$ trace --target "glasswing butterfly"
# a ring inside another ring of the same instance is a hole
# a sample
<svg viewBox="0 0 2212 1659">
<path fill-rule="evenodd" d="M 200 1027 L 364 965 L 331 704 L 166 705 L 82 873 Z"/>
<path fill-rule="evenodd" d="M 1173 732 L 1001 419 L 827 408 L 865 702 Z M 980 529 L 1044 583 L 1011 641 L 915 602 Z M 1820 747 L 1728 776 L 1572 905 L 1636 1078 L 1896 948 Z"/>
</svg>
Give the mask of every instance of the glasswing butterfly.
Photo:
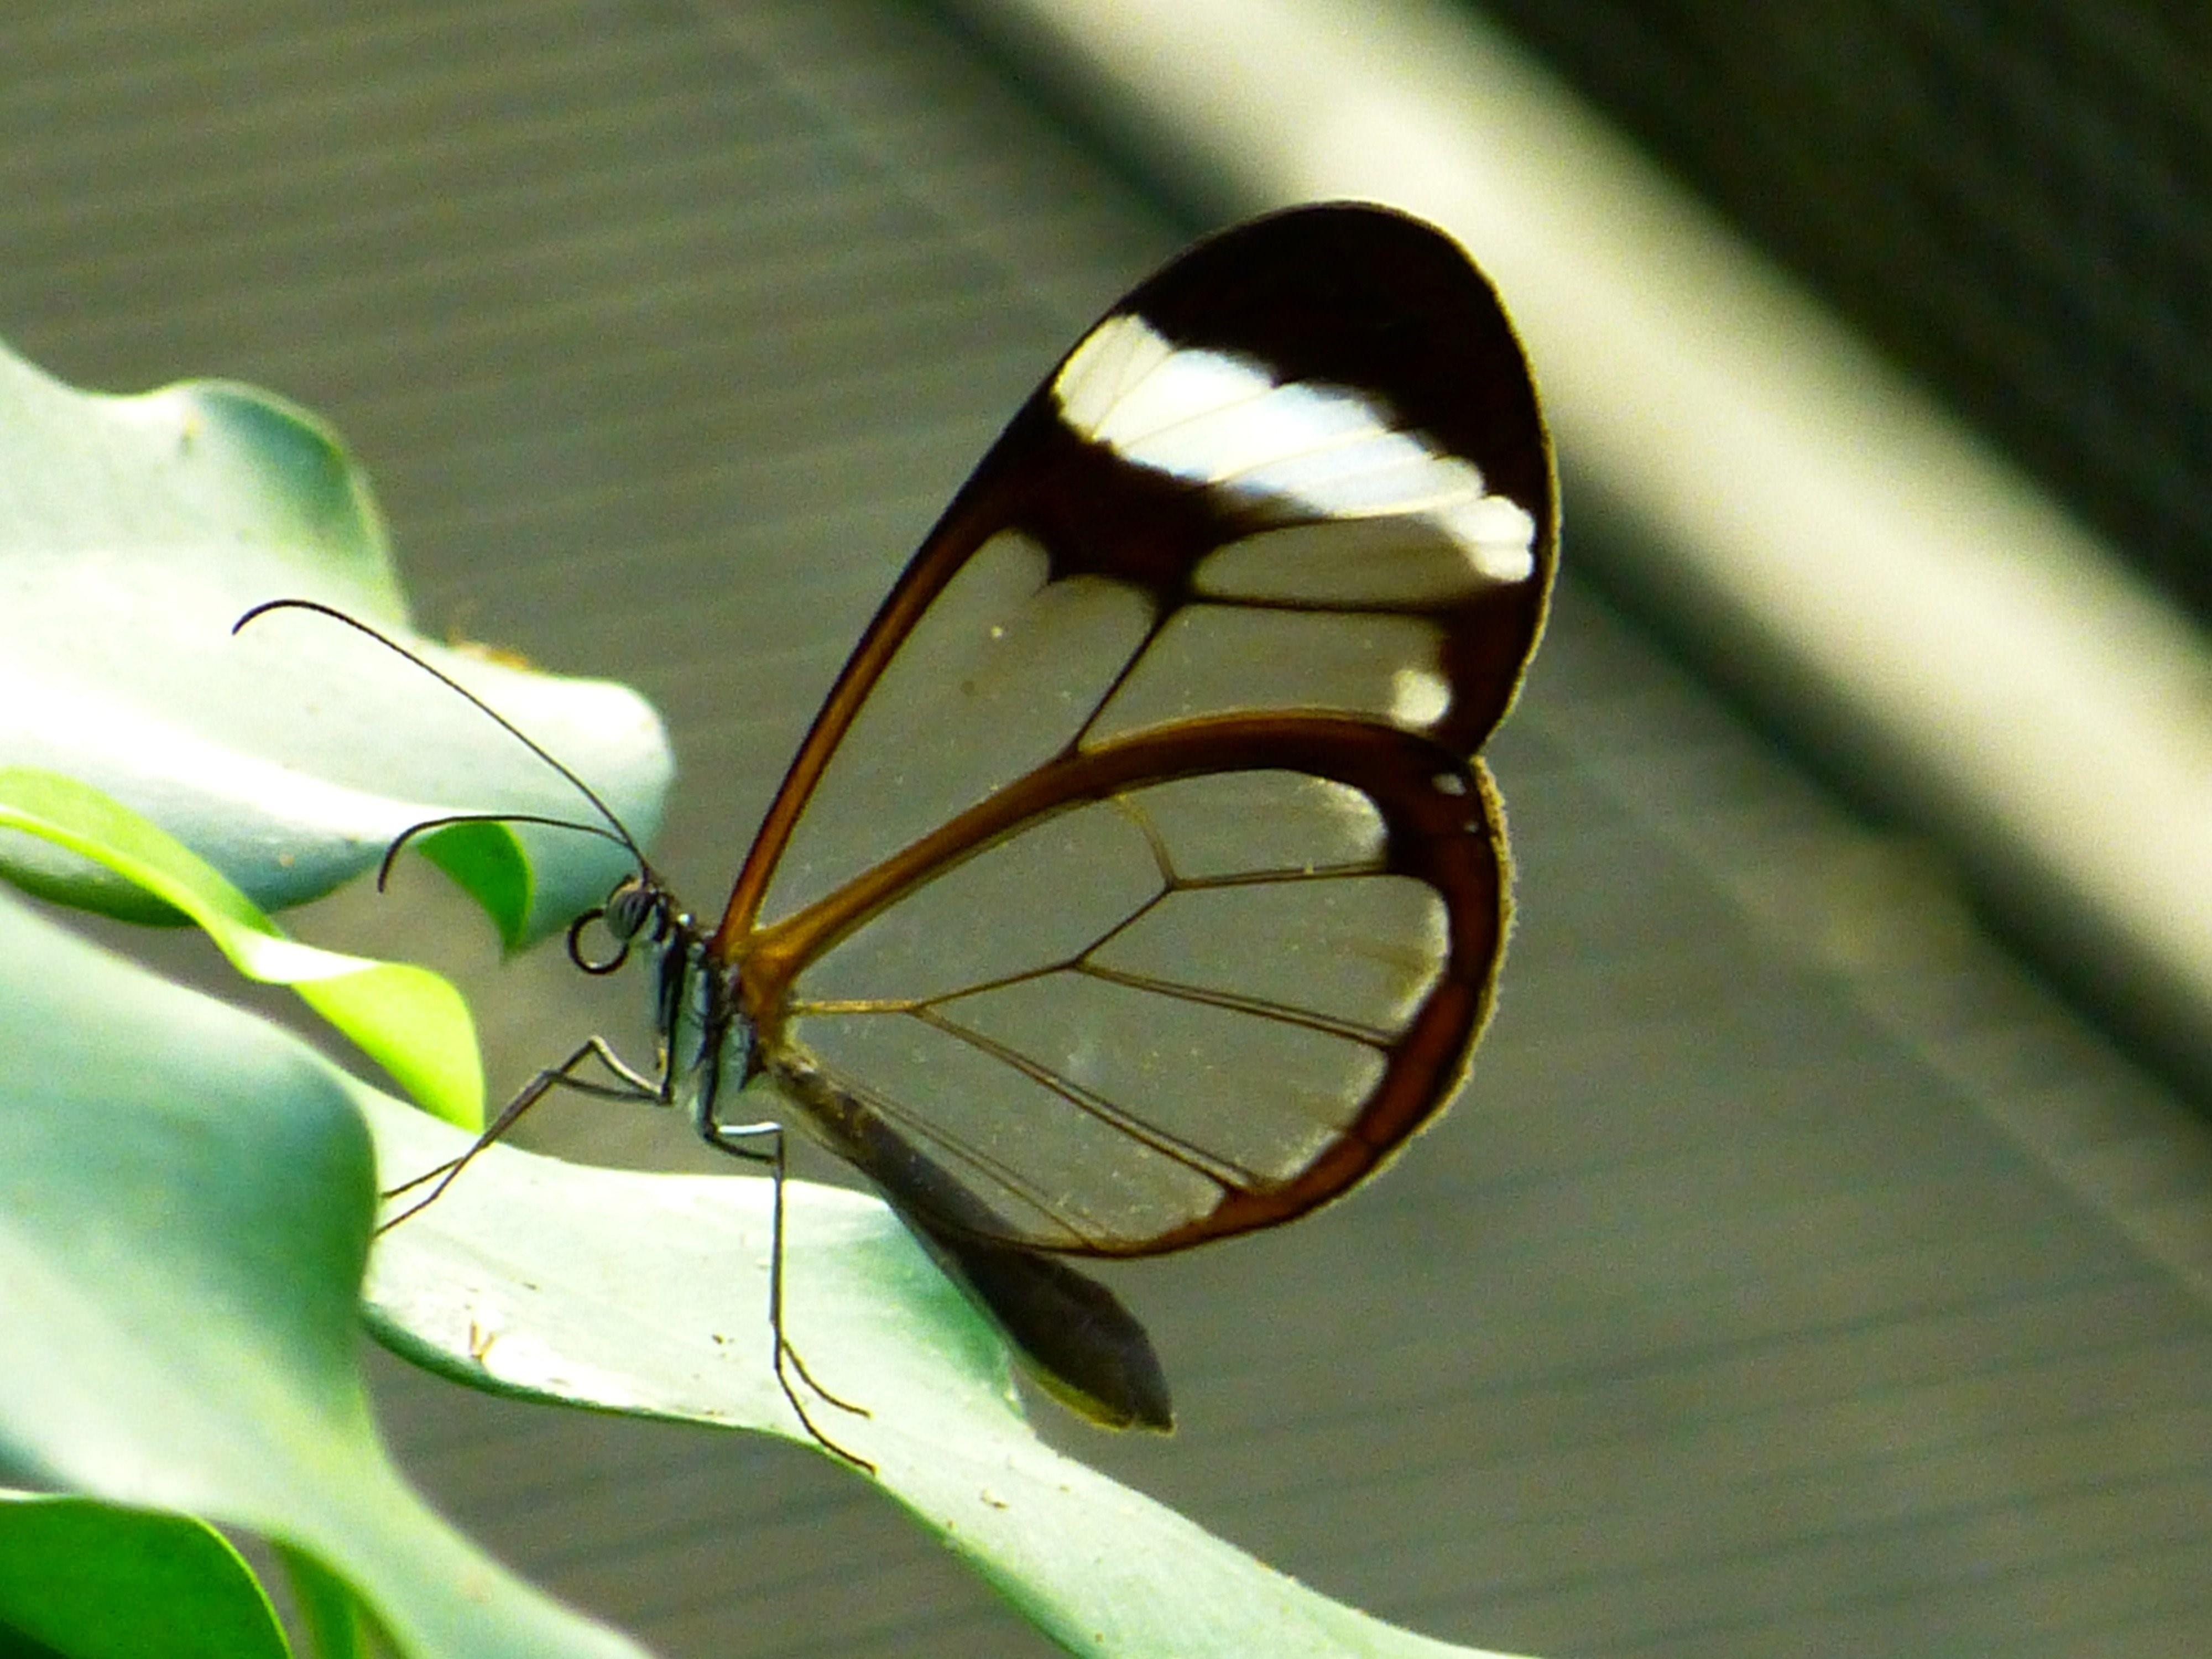
<svg viewBox="0 0 2212 1659">
<path fill-rule="evenodd" d="M 570 956 L 595 973 L 647 955 L 660 1053 L 652 1072 L 631 1069 L 595 1037 L 517 1096 L 486 1140 L 553 1085 L 685 1106 L 710 1145 L 773 1164 L 781 1190 L 781 1128 L 725 1115 L 754 1085 L 878 1188 L 919 1239 L 1006 1332 L 1042 1383 L 1085 1416 L 1115 1426 L 1171 1425 L 1167 1385 L 1142 1327 L 1068 1259 L 1161 1254 L 1294 1219 L 1360 1182 L 1452 1097 L 1490 1008 L 1509 921 L 1509 869 L 1500 802 L 1477 752 L 1511 704 L 1541 628 L 1555 558 L 1557 507 L 1550 449 L 1525 357 L 1488 282 L 1444 233 L 1390 210 L 1340 203 L 1279 212 L 1200 242 L 1133 290 L 1085 334 L 1014 417 L 907 566 L 845 665 L 787 773 L 714 926 L 694 921 L 645 861 L 569 931 Z M 811 1429 L 787 1372 L 778 1271 L 770 1309 L 779 1379 Z M 597 957 L 582 943 L 595 921 L 616 943 Z M 596 1059 L 615 1084 L 576 1074 Z"/>
</svg>

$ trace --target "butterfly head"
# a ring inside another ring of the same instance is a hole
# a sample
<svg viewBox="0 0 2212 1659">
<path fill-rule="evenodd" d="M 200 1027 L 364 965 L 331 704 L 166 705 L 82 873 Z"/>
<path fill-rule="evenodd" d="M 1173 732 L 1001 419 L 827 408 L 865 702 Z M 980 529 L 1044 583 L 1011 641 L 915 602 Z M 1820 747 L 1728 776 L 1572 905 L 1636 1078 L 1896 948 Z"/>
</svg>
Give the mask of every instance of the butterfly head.
<svg viewBox="0 0 2212 1659">
<path fill-rule="evenodd" d="M 568 951 L 577 968 L 594 975 L 613 974 L 626 963 L 635 945 L 660 954 L 672 941 L 687 939 L 696 931 L 691 919 L 651 869 L 642 866 L 617 883 L 604 903 L 580 915 L 568 929 Z M 616 941 L 612 953 L 603 957 L 587 955 L 583 939 L 584 932 L 596 922 Z"/>
</svg>

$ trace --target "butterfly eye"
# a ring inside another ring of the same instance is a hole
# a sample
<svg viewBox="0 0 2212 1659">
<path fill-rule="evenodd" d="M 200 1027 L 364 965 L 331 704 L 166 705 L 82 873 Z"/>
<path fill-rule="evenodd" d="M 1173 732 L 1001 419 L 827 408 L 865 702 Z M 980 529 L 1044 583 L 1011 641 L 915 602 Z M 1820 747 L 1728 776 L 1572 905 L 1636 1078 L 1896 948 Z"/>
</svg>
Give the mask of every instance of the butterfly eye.
<svg viewBox="0 0 2212 1659">
<path fill-rule="evenodd" d="M 625 878 L 611 892 L 602 910 L 601 918 L 607 931 L 625 946 L 635 941 L 662 907 L 661 896 L 657 889 L 636 875 Z"/>
<path fill-rule="evenodd" d="M 567 947 L 570 960 L 581 970 L 597 975 L 615 973 L 627 962 L 632 945 L 650 924 L 654 942 L 665 936 L 672 921 L 666 894 L 656 884 L 641 875 L 633 875 L 618 883 L 604 904 L 580 915 L 568 929 Z M 594 923 L 601 924 L 616 942 L 616 948 L 609 954 L 599 957 L 588 954 L 583 938 L 587 929 Z"/>
</svg>

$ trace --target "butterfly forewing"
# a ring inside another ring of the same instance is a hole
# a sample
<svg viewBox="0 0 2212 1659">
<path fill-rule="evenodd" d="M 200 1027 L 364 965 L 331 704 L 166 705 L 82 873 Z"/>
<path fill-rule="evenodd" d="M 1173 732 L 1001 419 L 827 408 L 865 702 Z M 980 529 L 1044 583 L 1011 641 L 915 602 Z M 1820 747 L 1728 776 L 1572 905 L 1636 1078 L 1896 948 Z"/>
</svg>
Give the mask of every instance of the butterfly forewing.
<svg viewBox="0 0 2212 1659">
<path fill-rule="evenodd" d="M 1554 540 L 1549 455 L 1520 351 L 1484 280 L 1441 234 L 1382 210 L 1337 206 L 1279 215 L 1205 243 L 1133 294 L 1079 343 L 994 447 L 884 603 L 799 752 L 735 888 L 714 950 L 737 967 L 759 1060 L 801 1103 L 867 1114 L 964 1186 L 982 1208 L 950 1219 L 1024 1245 L 1110 1254 L 1165 1249 L 1296 1215 L 1352 1183 L 1449 1097 L 1486 1008 L 1504 930 L 1504 830 L 1474 752 L 1510 704 L 1540 623 Z"/>
</svg>

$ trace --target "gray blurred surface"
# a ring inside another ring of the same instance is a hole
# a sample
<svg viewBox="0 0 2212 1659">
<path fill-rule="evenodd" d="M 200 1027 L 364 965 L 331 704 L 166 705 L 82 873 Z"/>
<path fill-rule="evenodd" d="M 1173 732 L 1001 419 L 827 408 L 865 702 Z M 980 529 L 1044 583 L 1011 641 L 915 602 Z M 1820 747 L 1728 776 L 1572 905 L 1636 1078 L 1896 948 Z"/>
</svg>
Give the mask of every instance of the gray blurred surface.
<svg viewBox="0 0 2212 1659">
<path fill-rule="evenodd" d="M 1291 1231 L 1119 1275 L 1167 1357 L 1186 1428 L 1171 1442 L 1110 1441 L 1037 1411 L 1048 1432 L 1312 1584 L 1438 1637 L 1541 1654 L 2199 1654 L 2212 1649 L 2212 1135 L 1984 941 L 1953 896 L 1940 854 L 1856 823 L 1571 578 L 1527 696 L 1492 752 L 1511 810 L 1522 909 L 1502 1011 L 1460 1106 L 1369 1192 Z M 642 687 L 667 713 L 683 766 L 663 862 L 696 904 L 712 904 L 841 653 L 963 470 L 1077 329 L 1193 228 L 1175 224 L 917 13 L 863 3 L 406 4 L 328 10 L 252 0 L 91 9 L 36 0 L 0 18 L 0 335 L 58 374 L 116 390 L 212 373 L 270 385 L 331 416 L 374 475 L 424 621 Z M 410 1468 L 454 1516 L 525 1571 L 671 1654 L 1039 1654 L 1045 1646 L 857 1481 L 794 1449 L 473 1397 L 376 1358 L 387 1429 Z M 311 925 L 367 947 L 422 948 L 471 978 L 500 1085 L 596 1028 L 634 1031 L 633 988 L 586 985 L 550 955 L 503 972 L 454 905 L 421 876 L 383 903 L 344 897 Z M 536 1133 L 572 1154 L 700 1165 L 674 1124 L 574 1108 Z"/>
<path fill-rule="evenodd" d="M 1489 0 L 1488 4 L 1633 133 L 1814 286 L 1894 357 L 1936 385 L 2203 619 L 2212 618 L 2212 11 L 2169 0 L 2023 0 L 2023 3 L 1904 6 L 1869 0 L 1784 8 L 1729 0 Z"/>
</svg>

